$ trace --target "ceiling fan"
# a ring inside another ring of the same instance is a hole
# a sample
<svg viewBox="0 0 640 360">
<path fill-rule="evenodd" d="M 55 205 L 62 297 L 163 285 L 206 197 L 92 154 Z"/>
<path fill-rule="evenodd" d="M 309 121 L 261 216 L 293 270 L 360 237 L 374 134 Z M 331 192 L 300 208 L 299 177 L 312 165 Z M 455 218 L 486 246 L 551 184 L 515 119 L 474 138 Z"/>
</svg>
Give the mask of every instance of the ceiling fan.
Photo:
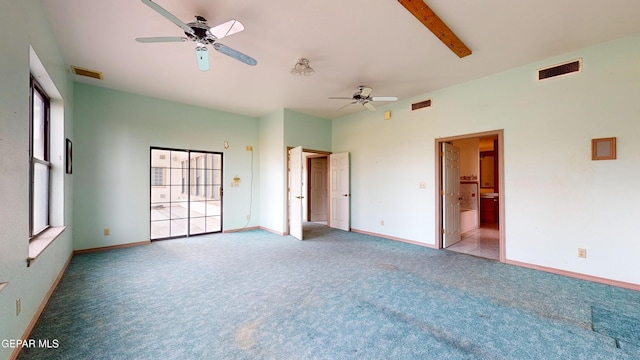
<svg viewBox="0 0 640 360">
<path fill-rule="evenodd" d="M 341 110 L 349 105 L 358 103 L 362 105 L 371 111 L 375 111 L 377 109 L 370 102 L 389 101 L 396 101 L 399 99 L 396 97 L 382 96 L 370 96 L 373 90 L 371 87 L 360 85 L 355 93 L 350 97 L 329 97 L 329 99 L 338 99 L 351 100 L 353 101 L 341 107 L 337 111 Z"/>
<path fill-rule="evenodd" d="M 222 24 L 212 27 L 207 24 L 207 20 L 201 16 L 196 16 L 195 22 L 185 23 L 151 0 L 142 0 L 142 2 L 181 28 L 186 36 L 168 37 L 152 37 L 136 38 L 135 40 L 142 43 L 175 42 L 179 42 L 192 41 L 196 43 L 196 54 L 198 66 L 201 71 L 207 71 L 209 68 L 207 45 L 211 45 L 215 50 L 251 66 L 255 66 L 258 62 L 253 58 L 223 44 L 217 42 L 217 40 L 244 30 L 244 26 L 238 20 L 230 20 Z"/>
</svg>

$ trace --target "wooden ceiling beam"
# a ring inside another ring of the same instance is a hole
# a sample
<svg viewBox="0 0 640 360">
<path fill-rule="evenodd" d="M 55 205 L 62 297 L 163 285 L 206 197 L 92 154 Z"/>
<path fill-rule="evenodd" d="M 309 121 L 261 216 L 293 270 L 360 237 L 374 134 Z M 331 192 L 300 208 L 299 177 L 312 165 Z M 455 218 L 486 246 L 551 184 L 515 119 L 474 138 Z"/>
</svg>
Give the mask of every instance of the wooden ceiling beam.
<svg viewBox="0 0 640 360">
<path fill-rule="evenodd" d="M 427 6 L 423 0 L 397 0 L 437 37 L 458 56 L 462 58 L 471 54 L 472 52 L 438 16 Z"/>
</svg>

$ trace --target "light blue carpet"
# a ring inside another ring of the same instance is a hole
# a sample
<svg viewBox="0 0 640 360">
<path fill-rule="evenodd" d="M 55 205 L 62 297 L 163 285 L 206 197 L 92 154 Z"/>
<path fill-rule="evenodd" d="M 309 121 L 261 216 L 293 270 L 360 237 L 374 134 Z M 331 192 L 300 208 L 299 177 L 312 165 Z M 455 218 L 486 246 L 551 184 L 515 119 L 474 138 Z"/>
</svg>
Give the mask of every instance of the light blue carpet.
<svg viewBox="0 0 640 360">
<path fill-rule="evenodd" d="M 512 266 L 447 251 L 431 249 L 315 225 L 306 229 L 304 242 L 258 230 L 158 242 L 145 246 L 75 256 L 30 337 L 34 339 L 58 339 L 58 349 L 25 348 L 19 359 L 579 359 L 640 359 L 640 292 L 627 290 Z"/>
</svg>

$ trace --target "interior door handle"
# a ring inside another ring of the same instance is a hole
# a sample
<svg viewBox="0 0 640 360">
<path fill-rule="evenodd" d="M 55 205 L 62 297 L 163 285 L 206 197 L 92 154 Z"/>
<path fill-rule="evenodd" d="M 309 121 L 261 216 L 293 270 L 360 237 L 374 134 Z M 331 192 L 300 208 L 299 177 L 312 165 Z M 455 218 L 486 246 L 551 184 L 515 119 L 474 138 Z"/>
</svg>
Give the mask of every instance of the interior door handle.
<svg viewBox="0 0 640 360">
<path fill-rule="evenodd" d="M 343 194 L 343 196 L 347 197 L 351 195 L 349 194 Z"/>
<path fill-rule="evenodd" d="M 296 198 L 301 199 L 305 198 L 303 197 L 305 196 L 296 196 Z"/>
</svg>

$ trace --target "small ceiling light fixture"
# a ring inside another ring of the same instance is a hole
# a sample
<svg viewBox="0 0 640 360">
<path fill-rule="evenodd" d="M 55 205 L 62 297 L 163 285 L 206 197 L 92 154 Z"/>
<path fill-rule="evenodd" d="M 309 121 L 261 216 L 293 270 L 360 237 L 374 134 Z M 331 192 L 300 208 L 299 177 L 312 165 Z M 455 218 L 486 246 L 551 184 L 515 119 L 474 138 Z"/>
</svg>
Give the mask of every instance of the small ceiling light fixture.
<svg viewBox="0 0 640 360">
<path fill-rule="evenodd" d="M 305 58 L 298 58 L 296 63 L 290 72 L 292 75 L 299 76 L 309 76 L 314 74 L 315 73 L 314 69 L 309 66 L 309 60 Z"/>
</svg>

